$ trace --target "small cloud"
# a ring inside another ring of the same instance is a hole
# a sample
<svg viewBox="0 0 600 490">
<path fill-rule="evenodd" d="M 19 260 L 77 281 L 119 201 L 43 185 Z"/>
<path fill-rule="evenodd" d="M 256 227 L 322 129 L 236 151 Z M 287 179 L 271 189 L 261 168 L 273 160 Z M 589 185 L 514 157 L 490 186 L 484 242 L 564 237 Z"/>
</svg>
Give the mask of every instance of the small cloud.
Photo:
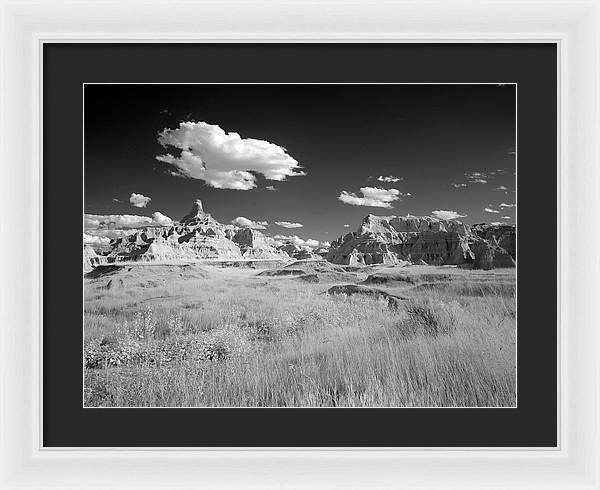
<svg viewBox="0 0 600 490">
<path fill-rule="evenodd" d="M 484 207 L 484 211 L 488 213 L 492 213 L 497 214 L 500 212 L 491 208 L 486 207 L 485 209 Z"/>
<path fill-rule="evenodd" d="M 151 198 L 143 195 L 141 194 L 132 193 L 129 199 L 129 202 L 135 207 L 141 208 L 145 208 L 151 200 Z"/>
<path fill-rule="evenodd" d="M 248 219 L 244 217 L 238 217 L 231 221 L 232 225 L 242 228 L 261 229 L 265 229 L 268 225 L 268 221 L 258 221 L 258 222 Z"/>
<path fill-rule="evenodd" d="M 344 224 L 343 227 L 348 228 L 352 225 L 349 224 Z"/>
<path fill-rule="evenodd" d="M 504 208 L 512 208 L 516 207 L 516 204 L 508 204 L 503 202 L 503 203 L 500 204 L 499 207 Z"/>
<path fill-rule="evenodd" d="M 508 216 L 503 216 L 502 219 L 512 219 L 512 217 Z"/>
<path fill-rule="evenodd" d="M 116 203 L 121 203 L 122 201 L 120 199 L 116 198 L 112 198 L 112 201 Z"/>
<path fill-rule="evenodd" d="M 387 208 L 392 208 L 391 203 L 400 199 L 401 194 L 399 190 L 395 189 L 387 189 L 368 187 L 363 187 L 359 189 L 363 197 L 359 197 L 356 193 L 351 193 L 346 191 L 342 191 L 337 199 L 349 205 L 376 207 Z"/>
<path fill-rule="evenodd" d="M 129 229 L 87 229 L 86 234 L 93 236 L 99 237 L 106 238 L 110 240 L 124 237 L 134 232 L 133 230 Z"/>
<path fill-rule="evenodd" d="M 382 176 L 380 175 L 377 179 L 377 181 L 388 183 L 395 183 L 403 180 L 403 178 L 401 178 L 393 176 Z"/>
<path fill-rule="evenodd" d="M 110 243 L 111 239 L 107 237 L 92 235 L 84 233 L 83 236 L 83 241 L 85 245 L 107 245 Z"/>
<path fill-rule="evenodd" d="M 304 226 L 303 224 L 299 223 L 283 221 L 278 221 L 274 223 L 277 225 L 286 228 L 300 228 Z"/>
<path fill-rule="evenodd" d="M 444 210 L 435 210 L 437 211 L 432 211 L 431 214 L 435 217 L 439 219 L 446 220 L 452 220 L 460 218 L 466 217 L 466 215 L 462 215 L 454 211 Z"/>
<path fill-rule="evenodd" d="M 154 222 L 160 225 L 164 226 L 168 226 L 173 224 L 173 220 L 169 217 L 159 212 L 154 212 L 152 215 Z"/>
<path fill-rule="evenodd" d="M 504 222 L 491 222 L 490 224 L 494 226 L 505 225 L 507 224 Z"/>
<path fill-rule="evenodd" d="M 493 189 L 495 190 L 508 191 L 508 188 L 506 186 L 500 185 L 502 186 L 499 186 Z"/>
<path fill-rule="evenodd" d="M 169 115 L 171 114 L 169 110 L 166 108 L 164 109 L 163 109 L 158 113 L 163 114 Z"/>
<path fill-rule="evenodd" d="M 467 187 L 467 184 L 465 183 L 451 183 L 450 185 L 455 188 L 462 188 Z"/>
<path fill-rule="evenodd" d="M 487 183 L 488 174 L 483 172 L 478 172 L 474 171 L 472 172 L 467 172 L 464 174 L 468 181 L 472 183 L 476 183 L 483 184 Z"/>
<path fill-rule="evenodd" d="M 278 189 L 273 186 L 266 186 L 265 189 L 269 191 L 277 191 Z"/>
<path fill-rule="evenodd" d="M 302 239 L 297 236 L 276 235 L 271 239 L 278 245 L 292 244 L 297 247 L 304 247 L 315 248 L 319 246 L 319 241 L 314 239 L 310 239 L 310 238 L 306 240 Z"/>
<path fill-rule="evenodd" d="M 131 215 L 106 215 L 84 214 L 84 229 L 88 234 L 92 230 L 122 230 L 138 228 L 161 226 L 172 223 L 171 219 L 159 212 L 155 212 L 152 217 Z M 99 233 L 92 233 L 98 236 Z"/>
<path fill-rule="evenodd" d="M 516 151 L 512 149 L 511 149 L 507 151 L 507 155 L 511 155 L 512 156 L 516 155 Z"/>
</svg>

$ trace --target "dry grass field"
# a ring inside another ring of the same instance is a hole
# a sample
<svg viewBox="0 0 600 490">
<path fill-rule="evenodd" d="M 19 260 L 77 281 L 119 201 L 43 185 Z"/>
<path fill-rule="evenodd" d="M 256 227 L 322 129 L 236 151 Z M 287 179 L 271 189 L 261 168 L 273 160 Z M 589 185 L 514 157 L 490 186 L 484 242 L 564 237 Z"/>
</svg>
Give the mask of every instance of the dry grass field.
<svg viewBox="0 0 600 490">
<path fill-rule="evenodd" d="M 351 268 L 325 263 L 305 262 L 268 268 L 267 263 L 241 268 L 202 264 L 159 265 L 133 264 L 85 278 L 84 329 L 84 406 L 93 407 L 465 407 L 515 406 L 516 398 L 515 361 L 516 323 L 515 269 L 473 271 L 451 267 L 413 266 L 400 268 L 382 267 Z M 402 298 L 396 303 L 368 295 L 326 294 L 330 286 L 361 283 Z"/>
</svg>

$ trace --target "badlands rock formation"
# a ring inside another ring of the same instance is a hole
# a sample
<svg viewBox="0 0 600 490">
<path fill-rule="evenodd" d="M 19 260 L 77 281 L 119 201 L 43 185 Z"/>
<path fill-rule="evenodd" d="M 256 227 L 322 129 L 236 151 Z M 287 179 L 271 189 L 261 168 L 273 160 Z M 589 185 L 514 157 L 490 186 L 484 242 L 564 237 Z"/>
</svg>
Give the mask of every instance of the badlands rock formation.
<svg viewBox="0 0 600 490">
<path fill-rule="evenodd" d="M 85 245 L 83 252 L 83 264 L 84 272 L 88 272 L 92 270 L 93 267 L 100 264 L 100 257 L 90 245 Z"/>
<path fill-rule="evenodd" d="M 88 272 L 98 265 L 132 261 L 157 262 L 208 260 L 234 261 L 241 260 L 282 260 L 297 259 L 320 260 L 324 257 L 330 263 L 354 266 L 377 264 L 404 265 L 410 264 L 449 265 L 472 264 L 473 268 L 488 269 L 496 267 L 514 267 L 516 258 L 516 231 L 514 226 L 481 224 L 470 226 L 455 220 L 445 220 L 429 217 L 366 216 L 357 231 L 342 236 L 331 244 L 330 248 L 308 249 L 293 243 L 282 243 L 265 236 L 258 230 L 221 224 L 203 209 L 201 201 L 197 200 L 193 205 L 191 211 L 178 222 L 167 226 L 155 226 L 132 230 L 129 235 L 111 241 L 109 246 L 99 248 L 86 245 L 83 252 L 84 271 Z"/>
<path fill-rule="evenodd" d="M 491 244 L 499 246 L 508 252 L 508 254 L 516 260 L 516 227 L 513 225 L 499 225 L 478 224 L 471 226 L 471 231 L 479 237 L 484 239 Z"/>
<path fill-rule="evenodd" d="M 507 225 L 500 226 L 482 225 L 470 226 L 455 220 L 444 220 L 431 217 L 411 217 L 379 216 L 367 215 L 356 232 L 348 233 L 332 243 L 326 259 L 333 263 L 352 265 L 422 263 L 432 265 L 457 265 L 470 263 L 475 268 L 514 267 L 516 258 L 515 235 L 515 227 Z"/>
<path fill-rule="evenodd" d="M 95 265 L 119 262 L 136 261 L 188 261 L 208 259 L 234 260 L 245 259 L 290 259 L 289 255 L 271 246 L 259 231 L 246 228 L 236 228 L 230 225 L 223 225 L 203 210 L 201 201 L 197 200 L 190 211 L 179 223 L 161 227 L 149 227 L 133 230 L 130 235 L 112 241 L 110 251 L 104 255 L 99 255 L 89 246 L 84 249 L 84 269 L 90 270 Z"/>
</svg>

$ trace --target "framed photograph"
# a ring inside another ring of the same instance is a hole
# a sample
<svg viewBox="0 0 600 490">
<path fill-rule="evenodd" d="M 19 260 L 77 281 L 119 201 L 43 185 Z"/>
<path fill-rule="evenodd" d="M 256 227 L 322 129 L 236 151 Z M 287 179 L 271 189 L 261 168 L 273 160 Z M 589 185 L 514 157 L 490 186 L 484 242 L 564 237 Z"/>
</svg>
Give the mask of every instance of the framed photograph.
<svg viewBox="0 0 600 490">
<path fill-rule="evenodd" d="M 600 488 L 598 280 L 600 261 L 592 252 L 598 197 L 599 61 L 600 7 L 594 3 L 482 2 L 366 5 L 236 2 L 162 5 L 127 1 L 110 7 L 54 1 L 40 6 L 3 2 L 2 155 L 5 276 L 2 280 L 3 389 L 2 433 L 3 487 L 204 488 L 388 488 L 407 487 Z"/>
<path fill-rule="evenodd" d="M 84 84 L 84 407 L 257 408 L 504 408 L 517 407 L 516 184 L 517 84 L 325 84 Z M 245 138 L 238 133 L 253 134 L 256 123 L 266 139 Z M 191 101 L 198 115 L 183 110 Z M 554 49 L 541 47 L 551 54 L 554 72 Z M 148 149 L 161 150 L 149 159 Z M 348 44 L 338 52 L 353 51 Z M 229 133 L 220 126 L 237 128 Z"/>
</svg>

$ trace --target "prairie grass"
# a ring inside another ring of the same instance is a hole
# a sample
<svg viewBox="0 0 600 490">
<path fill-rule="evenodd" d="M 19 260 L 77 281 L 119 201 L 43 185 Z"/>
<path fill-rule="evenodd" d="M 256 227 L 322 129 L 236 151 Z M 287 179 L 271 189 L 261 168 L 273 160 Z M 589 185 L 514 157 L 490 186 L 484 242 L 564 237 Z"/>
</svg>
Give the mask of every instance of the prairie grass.
<svg viewBox="0 0 600 490">
<path fill-rule="evenodd" d="M 323 293 L 330 286 L 304 282 L 289 278 L 266 278 L 249 269 L 210 269 L 203 279 L 181 278 L 177 268 L 154 273 L 148 269 L 138 274 L 152 274 L 156 287 L 140 287 L 139 276 L 130 281 L 125 274 L 125 289 L 104 291 L 101 280 L 85 282 L 85 406 L 117 407 L 208 407 L 416 407 L 515 406 L 515 298 L 514 271 L 487 275 L 484 288 L 472 282 L 471 271 L 460 271 L 455 281 L 424 289 L 408 283 L 395 290 L 410 298 L 397 309 L 389 308 L 386 302 L 362 297 L 332 296 Z"/>
</svg>

